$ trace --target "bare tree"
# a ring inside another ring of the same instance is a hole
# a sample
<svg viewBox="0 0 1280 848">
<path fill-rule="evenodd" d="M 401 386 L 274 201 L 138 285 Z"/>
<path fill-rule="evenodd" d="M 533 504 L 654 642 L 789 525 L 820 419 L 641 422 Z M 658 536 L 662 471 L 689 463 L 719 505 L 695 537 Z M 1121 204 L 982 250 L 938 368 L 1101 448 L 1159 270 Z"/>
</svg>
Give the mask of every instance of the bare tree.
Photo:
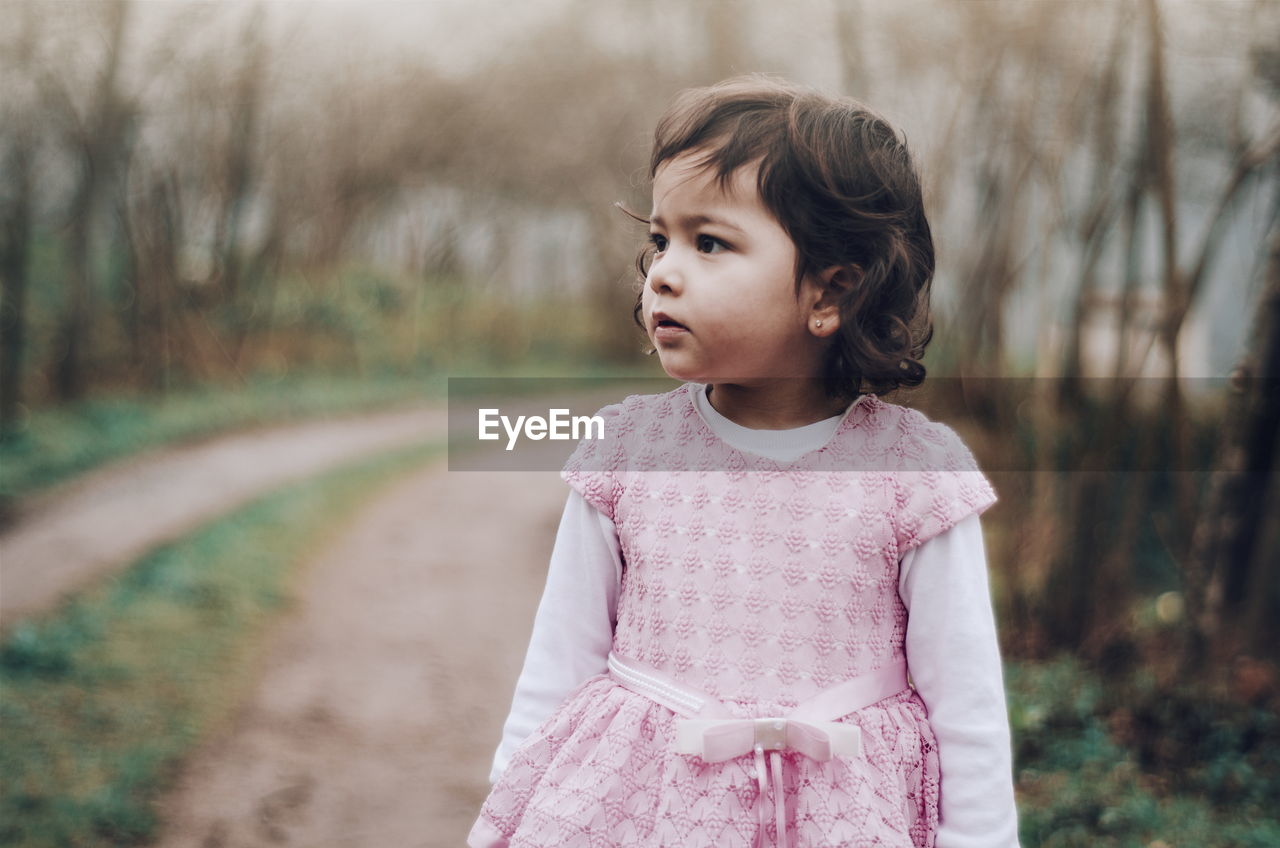
<svg viewBox="0 0 1280 848">
<path fill-rule="evenodd" d="M 240 242 L 242 220 L 253 177 L 253 148 L 265 84 L 266 48 L 263 7 L 257 3 L 245 19 L 242 38 L 242 55 L 241 66 L 230 101 L 231 123 L 226 153 L 224 182 L 221 194 L 222 208 L 218 217 L 218 230 L 215 241 L 218 246 L 220 283 L 228 301 L 235 301 L 241 280 Z"/>
<path fill-rule="evenodd" d="M 1279 583 L 1280 537 L 1275 518 L 1280 509 L 1280 405 L 1275 386 L 1280 385 L 1280 223 L 1280 192 L 1273 194 L 1269 223 L 1270 235 L 1264 285 L 1245 357 L 1235 368 L 1205 506 L 1196 522 L 1186 572 L 1188 643 L 1183 659 L 1187 674 L 1199 674 L 1210 657 L 1227 655 L 1240 646 L 1275 657 L 1277 602 L 1275 588 Z M 1236 163 L 1217 204 L 1189 279 L 1193 295 L 1202 285 L 1230 208 L 1252 176 L 1280 168 L 1280 126 L 1256 144 L 1250 145 L 1238 125 L 1233 134 Z M 1280 99 L 1280 50 L 1256 50 L 1254 72 L 1275 98 Z"/>
<path fill-rule="evenodd" d="M 118 162 L 132 109 L 120 92 L 118 81 L 131 0 L 109 0 L 97 8 L 103 16 L 105 53 L 87 115 L 77 121 L 72 140 L 80 158 L 80 172 L 72 200 L 68 250 L 70 270 L 67 297 L 55 347 L 60 357 L 55 370 L 58 395 L 63 401 L 81 397 L 85 388 L 84 358 L 91 329 L 90 314 L 93 292 L 92 257 L 94 226 L 102 204 L 104 191 Z"/>
<path fill-rule="evenodd" d="M 34 52 L 38 37 L 38 18 L 33 1 L 21 4 L 21 24 L 16 40 L 7 53 L 11 85 L 22 90 L 8 92 L 7 107 L 0 121 L 0 143 L 4 144 L 0 184 L 0 278 L 4 282 L 0 294 L 0 327 L 4 335 L 0 347 L 0 440 L 8 438 L 13 432 L 22 398 L 27 330 L 27 293 L 29 285 L 29 260 L 34 200 L 33 163 L 36 142 L 34 76 Z"/>
<path fill-rule="evenodd" d="M 131 182 L 134 190 L 126 195 L 121 217 L 132 260 L 134 289 L 131 307 L 131 352 L 133 367 L 145 386 L 158 393 L 168 392 L 172 384 L 175 349 L 173 332 L 176 286 L 179 277 L 177 251 L 183 240 L 183 228 L 180 217 L 181 204 L 177 200 L 176 177 L 170 172 L 158 172 L 151 166 L 137 166 Z M 142 175 L 135 173 L 141 168 L 147 169 Z"/>
</svg>

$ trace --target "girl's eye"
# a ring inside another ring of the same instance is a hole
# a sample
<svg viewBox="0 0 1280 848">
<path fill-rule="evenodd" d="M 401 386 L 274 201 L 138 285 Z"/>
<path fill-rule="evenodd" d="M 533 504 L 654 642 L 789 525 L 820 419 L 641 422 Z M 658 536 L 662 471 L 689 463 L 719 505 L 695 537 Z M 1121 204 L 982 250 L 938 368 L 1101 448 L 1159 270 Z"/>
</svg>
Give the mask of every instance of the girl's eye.
<svg viewBox="0 0 1280 848">
<path fill-rule="evenodd" d="M 719 239 L 708 235 L 699 235 L 697 239 L 697 247 L 700 252 L 709 253 L 717 253 L 727 249 L 727 245 Z"/>
<path fill-rule="evenodd" d="M 655 233 L 649 233 L 649 242 L 654 246 L 656 252 L 661 253 L 666 249 L 667 241 L 665 236 Z"/>
</svg>

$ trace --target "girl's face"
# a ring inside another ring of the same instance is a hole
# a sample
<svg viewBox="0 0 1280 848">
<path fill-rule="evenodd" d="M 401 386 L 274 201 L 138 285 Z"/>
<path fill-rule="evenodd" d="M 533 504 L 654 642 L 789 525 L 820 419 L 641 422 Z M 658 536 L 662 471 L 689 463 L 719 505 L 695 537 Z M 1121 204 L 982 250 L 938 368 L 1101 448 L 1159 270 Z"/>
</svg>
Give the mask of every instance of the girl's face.
<svg viewBox="0 0 1280 848">
<path fill-rule="evenodd" d="M 812 377 L 819 372 L 823 349 L 822 338 L 814 333 L 812 308 L 821 293 L 811 280 L 806 280 L 797 299 L 794 284 L 796 250 L 789 236 L 761 202 L 755 185 L 757 170 L 754 165 L 739 168 L 725 192 L 719 189 L 714 173 L 697 168 L 698 151 L 687 151 L 660 166 L 654 177 L 650 234 L 655 250 L 641 298 L 646 328 L 666 372 L 673 378 L 693 382 L 749 384 L 756 379 L 784 377 Z"/>
</svg>

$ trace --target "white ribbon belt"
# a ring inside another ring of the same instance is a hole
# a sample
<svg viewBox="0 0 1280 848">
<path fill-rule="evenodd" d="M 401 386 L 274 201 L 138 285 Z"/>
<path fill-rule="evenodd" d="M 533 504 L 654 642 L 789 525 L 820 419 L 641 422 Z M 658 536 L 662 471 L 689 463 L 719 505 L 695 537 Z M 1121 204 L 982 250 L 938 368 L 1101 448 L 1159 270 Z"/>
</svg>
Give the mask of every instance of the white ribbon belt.
<svg viewBox="0 0 1280 848">
<path fill-rule="evenodd" d="M 738 719 L 715 697 L 693 688 L 648 665 L 610 653 L 608 660 L 610 675 L 624 687 L 646 696 L 684 718 L 676 721 L 674 749 L 677 753 L 695 755 L 710 763 L 722 762 L 753 752 L 760 795 L 758 845 L 764 840 L 766 813 L 765 801 L 770 783 L 766 767 L 766 750 L 772 783 L 777 842 L 780 848 L 787 848 L 781 750 L 794 750 L 822 763 L 836 756 L 861 756 L 861 736 L 859 727 L 835 720 L 907 689 L 906 660 L 902 660 L 820 691 L 786 716 Z"/>
</svg>

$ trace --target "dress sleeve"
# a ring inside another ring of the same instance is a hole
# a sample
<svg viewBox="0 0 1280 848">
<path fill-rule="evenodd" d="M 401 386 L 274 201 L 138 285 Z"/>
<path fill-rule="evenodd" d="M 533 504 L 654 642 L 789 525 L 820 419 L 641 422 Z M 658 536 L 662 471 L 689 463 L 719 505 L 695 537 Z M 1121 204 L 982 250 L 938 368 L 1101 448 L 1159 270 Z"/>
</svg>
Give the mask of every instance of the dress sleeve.
<svg viewBox="0 0 1280 848">
<path fill-rule="evenodd" d="M 983 513 L 997 501 L 996 493 L 978 466 L 974 456 L 955 431 L 943 423 L 930 421 L 917 411 L 909 410 L 903 418 L 903 434 L 894 447 L 900 471 L 893 475 L 896 504 L 895 516 L 899 557 L 955 526 L 966 517 Z"/>
<path fill-rule="evenodd" d="M 613 523 L 575 491 L 570 493 L 560 523 L 550 561 L 546 585 L 535 619 L 525 662 L 515 688 L 512 705 L 492 766 L 489 779 L 493 784 L 505 770 L 513 753 L 554 711 L 570 693 L 588 678 L 607 671 L 607 657 L 612 645 L 621 572 L 620 549 Z"/>
<path fill-rule="evenodd" d="M 561 472 L 561 478 L 610 521 L 614 521 L 614 511 L 621 488 L 620 476 L 624 468 L 621 440 L 624 435 L 621 431 L 623 405 L 619 403 L 601 408 L 595 415 L 603 419 L 603 439 L 585 438 L 579 442 Z"/>
<path fill-rule="evenodd" d="M 1001 663 L 990 597 L 983 537 L 979 517 L 972 514 L 907 554 L 900 563 L 899 590 L 908 612 L 906 650 L 912 681 L 925 703 L 937 741 L 941 776 L 941 806 L 936 848 L 1018 848 L 1017 815 L 1013 789 L 1011 743 Z"/>
</svg>

